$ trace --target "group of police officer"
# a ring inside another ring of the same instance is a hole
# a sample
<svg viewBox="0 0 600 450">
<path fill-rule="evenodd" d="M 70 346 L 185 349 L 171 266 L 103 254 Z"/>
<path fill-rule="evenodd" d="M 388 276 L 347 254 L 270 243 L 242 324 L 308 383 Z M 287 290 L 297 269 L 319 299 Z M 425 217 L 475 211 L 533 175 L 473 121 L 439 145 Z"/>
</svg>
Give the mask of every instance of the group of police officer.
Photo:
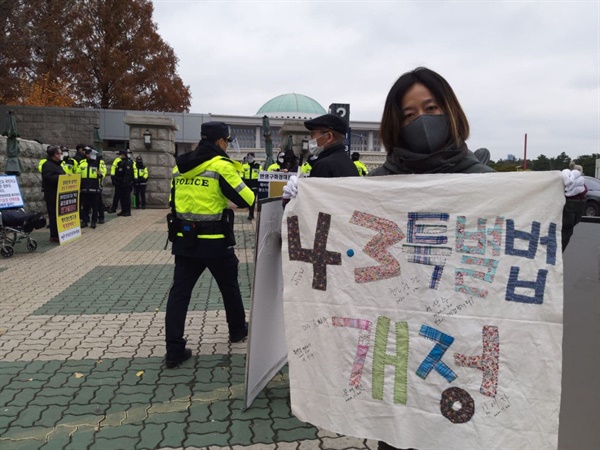
<svg viewBox="0 0 600 450">
<path fill-rule="evenodd" d="M 107 174 L 107 168 L 101 154 L 89 146 L 82 144 L 77 144 L 75 156 L 72 158 L 66 146 L 47 146 L 47 157 L 39 161 L 38 169 L 42 176 L 42 188 L 49 218 L 50 236 L 50 243 L 59 243 L 56 221 L 56 196 L 59 176 L 65 174 L 79 174 L 81 178 L 81 198 L 80 219 L 82 228 L 90 227 L 94 230 L 98 224 L 103 224 L 105 220 L 105 208 L 102 198 L 103 182 Z M 117 215 L 124 216 L 131 216 L 131 188 L 135 190 L 136 207 L 144 209 L 146 205 L 145 191 L 148 179 L 148 170 L 141 157 L 136 158 L 135 164 L 130 157 L 130 152 L 121 149 L 111 167 L 111 179 L 115 188 L 115 197 L 112 208 L 108 212 L 116 212 L 117 204 L 121 202 L 121 212 Z"/>
</svg>

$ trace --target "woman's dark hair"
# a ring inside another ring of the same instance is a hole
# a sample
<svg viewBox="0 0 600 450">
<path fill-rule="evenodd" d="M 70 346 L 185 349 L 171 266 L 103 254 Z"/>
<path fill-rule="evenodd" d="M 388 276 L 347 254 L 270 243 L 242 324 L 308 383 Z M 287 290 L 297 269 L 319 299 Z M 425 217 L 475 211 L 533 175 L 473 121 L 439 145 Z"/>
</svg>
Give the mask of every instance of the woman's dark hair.
<svg viewBox="0 0 600 450">
<path fill-rule="evenodd" d="M 401 105 L 404 95 L 415 83 L 421 83 L 429 89 L 440 107 L 448 117 L 450 125 L 450 131 L 456 146 L 460 146 L 469 137 L 469 125 L 465 114 L 454 92 L 449 84 L 442 76 L 431 70 L 424 67 L 419 67 L 399 77 L 390 90 L 385 103 L 380 130 L 380 138 L 388 153 L 395 147 L 402 147 L 401 133 L 403 118 Z"/>
</svg>

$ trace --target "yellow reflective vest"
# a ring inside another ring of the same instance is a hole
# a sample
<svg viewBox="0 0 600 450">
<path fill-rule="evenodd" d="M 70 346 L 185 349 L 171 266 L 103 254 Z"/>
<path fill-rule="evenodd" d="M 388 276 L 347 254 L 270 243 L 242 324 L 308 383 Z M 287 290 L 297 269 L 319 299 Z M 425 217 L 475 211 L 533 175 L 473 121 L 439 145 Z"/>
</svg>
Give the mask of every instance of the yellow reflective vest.
<svg viewBox="0 0 600 450">
<path fill-rule="evenodd" d="M 261 170 L 261 168 L 260 164 L 256 163 L 251 164 L 247 162 L 243 164 L 242 163 L 243 175 L 243 179 L 252 180 L 258 180 L 259 174 Z"/>
<path fill-rule="evenodd" d="M 88 159 L 80 160 L 78 167 L 78 172 L 81 176 L 81 192 L 100 192 L 101 188 L 101 182 L 106 172 L 106 168 L 101 159 L 97 164 L 89 164 Z M 104 165 L 104 175 L 102 172 L 102 166 Z"/>
<path fill-rule="evenodd" d="M 66 174 L 74 174 L 78 173 L 78 164 L 76 160 L 72 158 L 69 157 L 68 159 L 62 161 L 61 165 Z"/>
<path fill-rule="evenodd" d="M 147 166 L 145 166 L 142 168 L 138 167 L 137 164 L 133 163 L 135 164 L 134 169 L 134 180 L 135 184 L 140 185 L 147 185 L 148 177 L 149 179 L 149 174 Z"/>
<path fill-rule="evenodd" d="M 369 173 L 368 172 L 366 165 L 360 161 L 353 161 L 358 171 L 360 176 L 365 176 Z"/>
<path fill-rule="evenodd" d="M 212 222 L 220 222 L 223 217 L 223 211 L 227 209 L 230 200 L 240 206 L 248 206 L 253 204 L 255 199 L 254 192 L 241 180 L 239 173 L 243 171 L 240 163 L 221 156 L 216 156 L 183 173 L 179 173 L 178 168 L 174 168 L 174 177 L 172 181 L 172 192 L 171 201 L 173 202 L 177 218 L 181 220 L 203 223 Z M 198 234 L 199 239 L 221 239 L 225 237 L 222 233 Z M 180 232 L 177 236 L 183 236 Z"/>
<path fill-rule="evenodd" d="M 311 170 L 312 170 L 312 166 L 309 162 L 305 162 L 301 167 L 301 172 L 305 174 L 310 174 Z"/>
</svg>

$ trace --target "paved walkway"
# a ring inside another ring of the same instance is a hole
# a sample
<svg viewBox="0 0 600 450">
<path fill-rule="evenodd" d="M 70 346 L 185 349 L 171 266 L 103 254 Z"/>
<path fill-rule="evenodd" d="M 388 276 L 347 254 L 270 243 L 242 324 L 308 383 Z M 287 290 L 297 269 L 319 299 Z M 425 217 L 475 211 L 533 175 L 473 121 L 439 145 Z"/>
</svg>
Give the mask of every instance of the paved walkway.
<svg viewBox="0 0 600 450">
<path fill-rule="evenodd" d="M 14 257 L 0 259 L 0 445 L 1 449 L 125 449 L 207 448 L 212 449 L 374 449 L 377 443 L 337 435 L 298 421 L 290 412 L 287 368 L 277 375 L 248 411 L 242 411 L 246 344 L 229 344 L 224 312 L 218 287 L 208 273 L 202 276 L 194 291 L 186 327 L 188 343 L 195 356 L 174 371 L 164 368 L 164 319 L 167 295 L 173 273 L 173 257 L 164 248 L 166 236 L 166 210 L 134 211 L 132 217 L 107 216 L 108 221 L 94 230 L 85 228 L 81 239 L 63 246 L 48 244 L 48 230 L 37 231 L 31 235 L 40 243 L 36 252 L 28 253 L 24 243 L 16 244 Z M 246 212 L 240 211 L 236 216 L 237 253 L 240 260 L 240 283 L 247 310 L 250 302 L 255 234 L 254 223 L 246 221 Z"/>
</svg>

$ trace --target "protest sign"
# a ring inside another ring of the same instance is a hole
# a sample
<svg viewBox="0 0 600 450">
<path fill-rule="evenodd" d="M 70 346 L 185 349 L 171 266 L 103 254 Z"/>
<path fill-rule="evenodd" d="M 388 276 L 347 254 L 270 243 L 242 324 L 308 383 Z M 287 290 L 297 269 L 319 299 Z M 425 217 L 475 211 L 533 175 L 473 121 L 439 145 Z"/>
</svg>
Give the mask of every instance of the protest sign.
<svg viewBox="0 0 600 450">
<path fill-rule="evenodd" d="M 59 175 L 57 194 L 57 227 L 59 235 L 59 239 L 61 244 L 65 243 L 77 238 L 81 237 L 80 216 L 79 211 L 80 175 L 67 174 L 69 175 Z"/>
<path fill-rule="evenodd" d="M 261 200 L 259 209 L 255 255 L 254 277 L 252 285 L 252 298 L 250 314 L 250 330 L 247 348 L 245 383 L 245 408 L 249 408 L 256 397 L 265 387 L 272 378 L 287 363 L 287 350 L 285 339 L 283 304 L 283 287 L 281 267 L 281 220 L 283 213 L 282 202 L 281 198 Z"/>
<path fill-rule="evenodd" d="M 291 176 L 298 174 L 294 172 L 273 172 L 263 171 L 259 173 L 258 183 L 259 181 L 258 199 L 274 198 L 282 196 L 283 188 L 287 183 Z"/>
<path fill-rule="evenodd" d="M 559 172 L 546 173 L 405 175 L 401 176 L 299 180 L 298 197 L 287 205 L 283 220 L 283 272 L 285 321 L 288 350 L 292 411 L 298 418 L 337 433 L 381 440 L 400 448 L 556 448 L 561 387 L 563 275 L 560 235 L 564 194 Z"/>
<path fill-rule="evenodd" d="M 16 175 L 2 175 L 0 178 L 0 209 L 11 208 L 19 208 L 24 206 L 23 200 L 18 183 Z"/>
</svg>

